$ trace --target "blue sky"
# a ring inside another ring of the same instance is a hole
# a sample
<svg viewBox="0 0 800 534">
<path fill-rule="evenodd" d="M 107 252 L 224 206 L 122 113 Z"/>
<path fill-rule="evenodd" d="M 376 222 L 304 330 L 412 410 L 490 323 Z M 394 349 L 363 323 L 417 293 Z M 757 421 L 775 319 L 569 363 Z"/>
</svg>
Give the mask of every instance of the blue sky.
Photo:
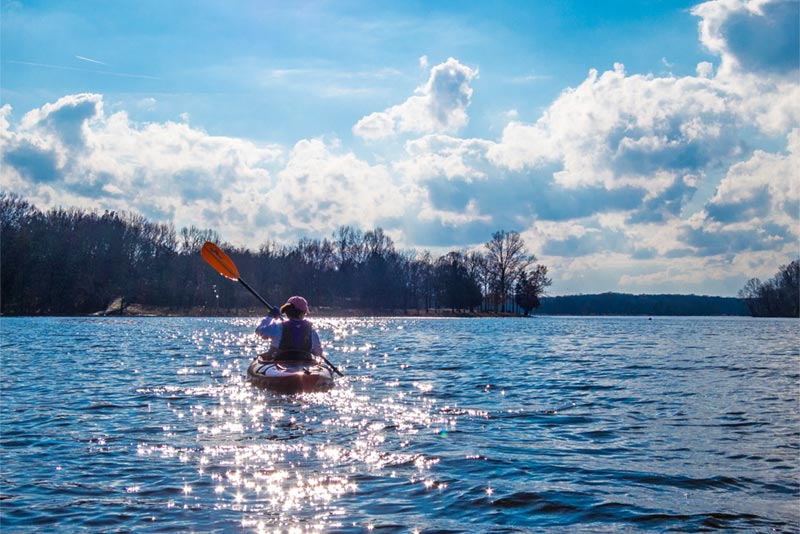
<svg viewBox="0 0 800 534">
<path fill-rule="evenodd" d="M 554 277 L 553 294 L 611 291 L 735 294 L 750 276 L 768 277 L 798 255 L 799 48 L 797 0 L 745 0 L 614 2 L 417 2 L 3 1 L 0 94 L 0 189 L 23 195 L 40 207 L 65 206 L 133 211 L 157 221 L 217 230 L 226 241 L 255 248 L 268 240 L 291 243 L 302 237 L 329 237 L 339 225 L 384 229 L 399 248 L 440 252 L 481 246 L 496 229 L 516 230 Z"/>
</svg>

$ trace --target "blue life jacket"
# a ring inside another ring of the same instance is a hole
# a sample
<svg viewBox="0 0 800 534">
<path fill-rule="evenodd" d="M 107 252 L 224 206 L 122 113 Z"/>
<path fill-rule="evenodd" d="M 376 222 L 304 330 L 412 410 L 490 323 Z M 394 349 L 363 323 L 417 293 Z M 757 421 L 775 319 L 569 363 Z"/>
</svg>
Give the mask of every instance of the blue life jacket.
<svg viewBox="0 0 800 534">
<path fill-rule="evenodd" d="M 275 355 L 273 359 L 280 360 L 304 360 L 313 359 L 312 350 L 312 326 L 310 322 L 300 319 L 291 319 L 281 324 L 282 330 L 280 342 Z"/>
</svg>

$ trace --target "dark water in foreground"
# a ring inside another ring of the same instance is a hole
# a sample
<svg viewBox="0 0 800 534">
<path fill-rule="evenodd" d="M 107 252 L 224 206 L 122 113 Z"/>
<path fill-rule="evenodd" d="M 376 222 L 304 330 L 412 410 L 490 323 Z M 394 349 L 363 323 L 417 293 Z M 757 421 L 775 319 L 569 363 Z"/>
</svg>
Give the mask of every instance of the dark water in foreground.
<svg viewBox="0 0 800 534">
<path fill-rule="evenodd" d="M 298 397 L 274 396 L 251 387 L 243 378 L 249 358 L 256 353 L 253 319 L 4 318 L 0 322 L 2 413 L 0 432 L 0 532 L 24 532 L 423 532 L 696 532 L 701 531 L 800 532 L 800 333 L 798 321 L 706 318 L 545 318 L 529 319 L 321 319 L 317 321 L 329 357 L 347 374 L 332 392 Z"/>
</svg>

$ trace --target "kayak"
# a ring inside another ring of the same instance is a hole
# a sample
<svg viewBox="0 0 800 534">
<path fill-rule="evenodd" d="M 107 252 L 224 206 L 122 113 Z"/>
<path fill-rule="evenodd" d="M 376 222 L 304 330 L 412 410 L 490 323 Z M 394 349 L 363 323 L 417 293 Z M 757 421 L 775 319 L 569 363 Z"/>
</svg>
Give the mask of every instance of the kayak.
<svg viewBox="0 0 800 534">
<path fill-rule="evenodd" d="M 333 370 L 325 364 L 316 361 L 264 360 L 259 356 L 254 359 L 248 367 L 247 374 L 251 382 L 257 386 L 277 393 L 292 394 L 325 391 L 334 386 Z"/>
</svg>

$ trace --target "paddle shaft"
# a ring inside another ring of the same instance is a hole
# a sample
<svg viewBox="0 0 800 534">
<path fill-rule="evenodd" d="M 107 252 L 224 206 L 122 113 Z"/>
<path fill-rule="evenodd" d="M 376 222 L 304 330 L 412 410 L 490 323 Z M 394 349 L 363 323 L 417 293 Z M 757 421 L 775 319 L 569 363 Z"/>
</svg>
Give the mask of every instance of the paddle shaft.
<svg viewBox="0 0 800 534">
<path fill-rule="evenodd" d="M 271 310 L 275 308 L 269 303 L 262 297 L 248 284 L 240 277 L 237 280 L 249 291 L 266 306 Z"/>
<path fill-rule="evenodd" d="M 334 371 L 341 377 L 344 377 L 344 375 L 326 358 L 322 355 L 319 355 L 320 358 Z"/>
</svg>

